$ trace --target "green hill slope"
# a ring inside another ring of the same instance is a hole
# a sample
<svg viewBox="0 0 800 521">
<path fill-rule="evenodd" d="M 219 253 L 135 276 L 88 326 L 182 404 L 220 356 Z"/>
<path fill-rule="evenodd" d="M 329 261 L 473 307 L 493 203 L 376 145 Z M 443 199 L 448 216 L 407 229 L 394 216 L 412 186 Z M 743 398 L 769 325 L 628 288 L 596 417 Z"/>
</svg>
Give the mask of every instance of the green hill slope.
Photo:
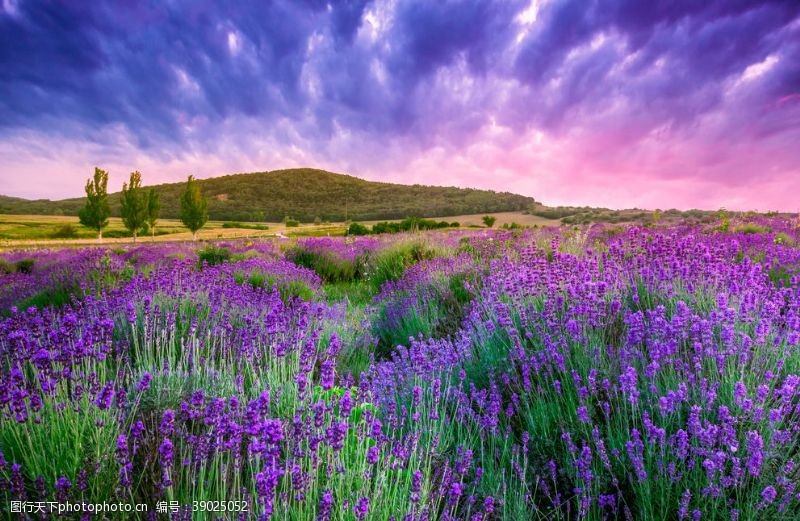
<svg viewBox="0 0 800 521">
<path fill-rule="evenodd" d="M 535 202 L 533 198 L 514 194 L 463 188 L 381 183 L 315 169 L 290 169 L 258 173 L 236 174 L 199 180 L 200 187 L 209 202 L 209 216 L 215 220 L 260 221 L 279 221 L 288 215 L 302 221 L 312 221 L 317 217 L 328 221 L 361 220 L 398 219 L 410 216 L 442 216 L 522 210 L 531 207 Z M 24 199 L 0 196 L 0 214 L 76 215 L 83 202 L 82 198 L 68 199 L 57 201 Z M 179 216 L 179 198 L 185 183 L 172 183 L 154 186 L 161 195 L 162 206 L 161 217 L 174 218 Z M 119 192 L 110 195 L 112 214 L 119 215 Z"/>
</svg>

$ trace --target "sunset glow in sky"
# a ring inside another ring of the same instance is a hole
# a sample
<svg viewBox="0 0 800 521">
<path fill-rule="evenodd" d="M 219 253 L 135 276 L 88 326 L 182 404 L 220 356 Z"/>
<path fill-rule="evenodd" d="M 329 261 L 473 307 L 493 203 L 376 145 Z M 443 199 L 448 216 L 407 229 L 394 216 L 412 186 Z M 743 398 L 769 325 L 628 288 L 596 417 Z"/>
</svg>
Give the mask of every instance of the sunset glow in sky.
<svg viewBox="0 0 800 521">
<path fill-rule="evenodd" d="M 798 210 L 800 204 L 800 1 L 594 0 L 455 1 L 395 0 L 212 2 L 56 2 L 0 0 L 0 194 L 32 198 L 77 197 L 96 164 L 111 172 L 110 188 L 117 191 L 131 170 L 141 170 L 146 184 L 233 173 L 310 166 L 381 181 L 479 187 L 527 194 L 545 203 L 615 207 Z"/>
</svg>

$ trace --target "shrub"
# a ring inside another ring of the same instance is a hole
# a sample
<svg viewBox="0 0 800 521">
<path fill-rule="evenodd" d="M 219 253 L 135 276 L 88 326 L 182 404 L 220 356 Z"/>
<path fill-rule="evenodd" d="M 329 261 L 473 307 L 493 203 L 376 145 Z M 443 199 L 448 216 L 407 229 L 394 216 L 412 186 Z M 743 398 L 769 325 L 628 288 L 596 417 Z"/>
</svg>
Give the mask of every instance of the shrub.
<svg viewBox="0 0 800 521">
<path fill-rule="evenodd" d="M 502 225 L 502 228 L 505 229 L 512 230 L 524 228 L 521 225 L 515 222 L 510 222 L 512 223 L 506 223 Z"/>
<path fill-rule="evenodd" d="M 578 213 L 578 209 L 561 207 L 555 207 L 557 208 L 537 209 L 530 211 L 530 214 L 536 216 L 548 219 L 561 219 L 568 216 Z"/>
<path fill-rule="evenodd" d="M 270 228 L 266 225 L 248 223 L 244 223 L 236 221 L 232 221 L 230 222 L 226 222 L 222 224 L 222 228 L 229 229 L 243 229 L 262 230 L 266 230 Z"/>
<path fill-rule="evenodd" d="M 396 245 L 380 252 L 374 259 L 369 281 L 374 290 L 378 290 L 385 282 L 398 280 L 403 274 L 408 267 L 417 263 L 422 260 L 430 259 L 434 258 L 437 254 L 436 250 L 421 242 L 404 242 Z"/>
<path fill-rule="evenodd" d="M 488 215 L 486 215 L 482 217 L 482 221 L 486 226 L 490 228 L 493 227 L 496 221 L 496 217 Z"/>
<path fill-rule="evenodd" d="M 459 226 L 459 222 L 451 223 L 444 221 L 437 221 L 415 217 L 408 217 L 399 222 L 379 222 L 372 226 L 372 233 L 378 234 L 385 233 L 396 233 L 408 231 L 418 231 L 439 229 Z"/>
<path fill-rule="evenodd" d="M 373 225 L 372 229 L 372 233 L 376 234 L 393 233 L 398 233 L 401 231 L 400 228 L 399 223 L 393 222 L 380 222 Z"/>
<path fill-rule="evenodd" d="M 33 271 L 34 261 L 33 259 L 23 259 L 15 262 L 15 267 L 17 272 L 28 274 Z"/>
<path fill-rule="evenodd" d="M 292 300 L 297 298 L 307 301 L 313 300 L 315 295 L 314 290 L 301 280 L 279 280 L 270 274 L 266 274 L 260 271 L 254 271 L 248 275 L 243 273 L 234 273 L 234 280 L 239 284 L 247 283 L 254 287 L 263 288 L 273 288 L 277 289 L 284 303 L 288 303 Z"/>
<path fill-rule="evenodd" d="M 353 262 L 339 258 L 329 252 L 321 251 L 316 251 L 299 246 L 297 246 L 286 252 L 286 258 L 295 264 L 313 270 L 323 281 L 331 283 L 344 282 L 350 282 L 360 278 L 361 274 L 358 261 Z"/>
<path fill-rule="evenodd" d="M 790 288 L 792 284 L 792 273 L 787 270 L 784 266 L 777 266 L 770 269 L 767 274 L 770 280 L 776 287 L 781 288 Z"/>
<path fill-rule="evenodd" d="M 198 252 L 198 263 L 201 268 L 205 264 L 211 266 L 220 264 L 229 260 L 231 256 L 231 252 L 226 248 L 211 245 Z"/>
<path fill-rule="evenodd" d="M 109 238 L 125 238 L 132 237 L 132 234 L 127 230 L 110 230 L 104 233 L 104 237 Z"/>
<path fill-rule="evenodd" d="M 449 227 L 449 223 L 442 221 L 437 222 L 432 220 L 413 217 L 409 217 L 399 223 L 400 228 L 402 231 L 421 230 L 429 230 Z"/>
<path fill-rule="evenodd" d="M 17 305 L 21 309 L 26 309 L 30 307 L 35 307 L 41 309 L 47 307 L 61 307 L 72 302 L 73 297 L 79 293 L 80 289 L 76 286 L 69 284 L 62 284 L 41 291 L 26 299 Z"/>
<path fill-rule="evenodd" d="M 766 227 L 753 223 L 746 223 L 734 229 L 735 231 L 746 234 L 759 234 L 766 233 L 770 230 Z"/>
<path fill-rule="evenodd" d="M 294 219 L 289 216 L 285 216 L 283 220 L 284 225 L 287 227 L 297 227 L 300 225 L 300 221 Z"/>
<path fill-rule="evenodd" d="M 358 236 L 367 235 L 370 233 L 369 229 L 365 226 L 356 222 L 350 224 L 347 230 L 346 235 L 351 235 Z"/>
<path fill-rule="evenodd" d="M 50 238 L 61 239 L 68 239 L 77 238 L 78 234 L 77 228 L 71 224 L 66 224 L 59 227 L 50 234 Z"/>
<path fill-rule="evenodd" d="M 4 259 L 0 258 L 0 275 L 14 273 L 16 270 L 16 265 Z"/>
</svg>

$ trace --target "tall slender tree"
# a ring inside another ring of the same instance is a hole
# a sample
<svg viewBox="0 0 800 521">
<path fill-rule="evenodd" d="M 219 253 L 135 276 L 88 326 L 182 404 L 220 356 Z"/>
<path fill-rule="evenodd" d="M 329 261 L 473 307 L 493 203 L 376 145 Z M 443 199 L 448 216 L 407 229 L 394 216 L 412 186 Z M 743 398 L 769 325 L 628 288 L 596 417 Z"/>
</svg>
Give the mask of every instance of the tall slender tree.
<svg viewBox="0 0 800 521">
<path fill-rule="evenodd" d="M 181 196 L 181 220 L 186 227 L 192 232 L 193 240 L 197 240 L 197 231 L 201 229 L 206 223 L 208 219 L 207 206 L 207 201 L 203 196 L 197 183 L 191 175 L 188 178 L 185 190 Z"/>
<path fill-rule="evenodd" d="M 146 195 L 141 188 L 141 175 L 139 171 L 135 171 L 130 174 L 129 183 L 124 183 L 121 194 L 121 214 L 123 222 L 127 229 L 132 233 L 134 242 L 135 242 L 139 231 L 147 222 L 148 212 Z"/>
<path fill-rule="evenodd" d="M 147 222 L 151 231 L 151 235 L 154 239 L 156 224 L 159 218 L 160 210 L 160 198 L 158 193 L 153 187 L 148 191 L 147 198 Z"/>
<path fill-rule="evenodd" d="M 84 207 L 79 210 L 79 218 L 81 224 L 96 231 L 98 240 L 102 240 L 102 229 L 108 225 L 108 219 L 110 215 L 110 208 L 108 202 L 107 186 L 109 173 L 95 166 L 95 172 L 93 178 L 88 179 L 85 187 L 86 195 L 86 201 Z"/>
</svg>

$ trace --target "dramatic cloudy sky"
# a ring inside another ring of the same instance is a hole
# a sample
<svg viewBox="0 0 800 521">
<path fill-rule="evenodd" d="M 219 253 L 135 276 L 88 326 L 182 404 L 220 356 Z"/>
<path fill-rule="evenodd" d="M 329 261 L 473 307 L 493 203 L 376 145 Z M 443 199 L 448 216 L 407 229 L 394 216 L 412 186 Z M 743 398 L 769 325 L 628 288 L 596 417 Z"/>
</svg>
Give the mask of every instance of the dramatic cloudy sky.
<svg viewBox="0 0 800 521">
<path fill-rule="evenodd" d="M 190 172 L 201 177 L 309 165 L 377 180 L 482 187 L 525 193 L 549 204 L 587 204 L 614 207 L 798 209 L 800 188 L 800 5 L 799 1 L 629 0 L 390 0 L 209 2 L 171 1 L 133 2 L 0 0 L 0 193 L 28 197 L 79 196 L 95 164 L 110 170 L 114 190 L 133 168 L 141 170 L 147 183 L 181 180 Z"/>
</svg>

